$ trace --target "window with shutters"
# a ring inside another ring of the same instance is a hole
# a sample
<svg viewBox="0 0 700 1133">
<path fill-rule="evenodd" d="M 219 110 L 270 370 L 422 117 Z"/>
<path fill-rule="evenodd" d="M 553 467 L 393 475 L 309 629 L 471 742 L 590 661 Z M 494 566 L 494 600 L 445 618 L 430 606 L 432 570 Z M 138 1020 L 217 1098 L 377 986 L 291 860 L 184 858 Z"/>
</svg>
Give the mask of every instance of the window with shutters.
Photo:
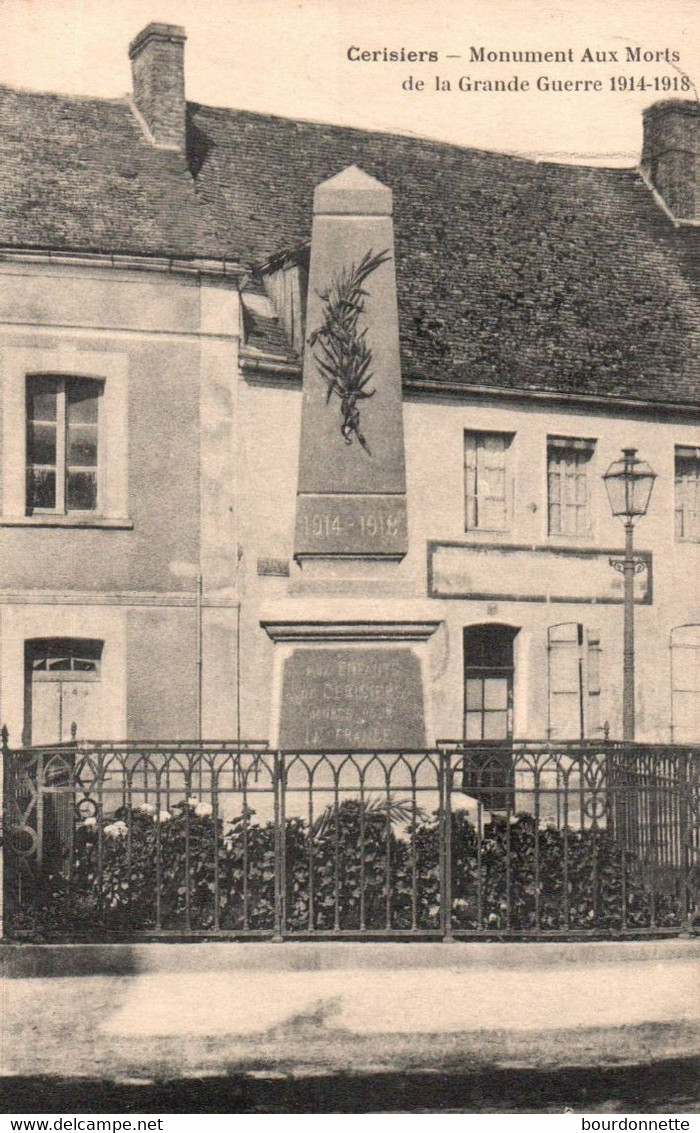
<svg viewBox="0 0 700 1133">
<path fill-rule="evenodd" d="M 672 743 L 696 743 L 700 738 L 700 624 L 677 627 L 671 631 L 672 733 Z"/>
<path fill-rule="evenodd" d="M 469 431 L 465 433 L 465 488 L 466 530 L 507 531 L 511 527 L 512 504 L 510 452 L 514 434 Z"/>
<path fill-rule="evenodd" d="M 595 447 L 594 440 L 549 436 L 547 442 L 548 503 L 548 534 L 553 535 L 563 535 L 577 537 L 585 537 L 591 535 L 590 494 L 590 463 Z"/>
<path fill-rule="evenodd" d="M 600 667 L 600 633 L 573 621 L 548 627 L 549 708 L 549 738 L 572 740 L 602 736 L 600 704 L 601 692 Z"/>
<path fill-rule="evenodd" d="M 675 537 L 677 541 L 700 541 L 700 448 L 688 446 L 676 446 L 675 453 Z"/>
<path fill-rule="evenodd" d="M 99 507 L 98 449 L 99 445 L 99 404 L 103 385 L 96 380 L 48 375 L 34 375 L 27 378 L 26 403 L 26 514 L 49 513 L 64 514 L 76 512 L 95 513 Z"/>
</svg>

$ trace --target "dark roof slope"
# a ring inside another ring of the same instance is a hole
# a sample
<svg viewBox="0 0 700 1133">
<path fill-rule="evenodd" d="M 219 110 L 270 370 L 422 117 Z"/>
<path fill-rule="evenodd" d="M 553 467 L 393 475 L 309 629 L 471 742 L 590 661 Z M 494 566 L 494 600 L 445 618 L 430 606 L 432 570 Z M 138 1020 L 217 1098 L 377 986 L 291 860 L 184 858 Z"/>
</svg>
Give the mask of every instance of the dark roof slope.
<svg viewBox="0 0 700 1133">
<path fill-rule="evenodd" d="M 0 160 L 3 170 L 0 197 L 0 244 L 227 258 L 255 265 L 310 238 L 313 187 L 353 162 L 394 190 L 397 267 L 404 377 L 470 384 L 690 403 L 697 399 L 700 374 L 700 229 L 673 227 L 635 171 L 534 163 L 439 143 L 190 104 L 188 165 L 178 154 L 155 149 L 144 137 L 126 102 L 17 93 L 0 88 Z"/>
<path fill-rule="evenodd" d="M 191 254 L 203 240 L 193 181 L 184 157 L 171 151 L 157 149 L 147 141 L 127 102 L 19 92 L 0 86 L 0 244 L 106 252 Z"/>
</svg>

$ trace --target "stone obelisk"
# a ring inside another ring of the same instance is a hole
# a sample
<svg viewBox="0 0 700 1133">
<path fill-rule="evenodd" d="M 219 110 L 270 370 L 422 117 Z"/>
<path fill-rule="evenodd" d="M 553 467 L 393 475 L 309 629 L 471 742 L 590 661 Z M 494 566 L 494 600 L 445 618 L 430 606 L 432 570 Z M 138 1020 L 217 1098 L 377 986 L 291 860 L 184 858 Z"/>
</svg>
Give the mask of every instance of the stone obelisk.
<svg viewBox="0 0 700 1133">
<path fill-rule="evenodd" d="M 308 291 L 295 544 L 295 557 L 302 567 L 292 619 L 267 631 L 289 651 L 283 658 L 278 739 L 282 748 L 319 750 L 423 747 L 426 742 L 421 656 L 416 652 L 432 630 L 391 616 L 370 608 L 378 592 L 395 596 L 401 588 L 400 567 L 407 550 L 406 487 L 391 189 L 352 166 L 316 188 Z"/>
<path fill-rule="evenodd" d="M 401 560 L 407 550 L 407 532 L 402 404 L 391 190 L 353 165 L 320 185 L 315 192 L 303 370 L 303 403 L 294 555 L 298 560 L 328 558 Z"/>
</svg>

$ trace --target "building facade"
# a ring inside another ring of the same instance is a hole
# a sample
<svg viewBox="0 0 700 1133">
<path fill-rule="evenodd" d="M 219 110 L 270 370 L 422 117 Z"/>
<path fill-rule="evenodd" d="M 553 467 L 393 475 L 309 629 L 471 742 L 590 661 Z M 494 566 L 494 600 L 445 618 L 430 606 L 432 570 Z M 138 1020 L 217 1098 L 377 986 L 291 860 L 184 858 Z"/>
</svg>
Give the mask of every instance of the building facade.
<svg viewBox="0 0 700 1133">
<path fill-rule="evenodd" d="M 647 110 L 639 171 L 541 164 L 439 144 L 205 107 L 185 102 L 183 29 L 154 23 L 132 42 L 133 95 L 113 102 L 2 90 L 4 190 L 0 202 L 0 714 L 13 739 L 39 745 L 71 739 L 261 739 L 290 748 L 425 747 L 441 739 L 593 739 L 622 732 L 622 577 L 609 562 L 622 554 L 623 530 L 608 505 L 601 476 L 623 448 L 635 447 L 657 474 L 648 514 L 636 530 L 636 694 L 638 739 L 662 743 L 698 740 L 700 623 L 696 589 L 700 509 L 698 214 L 699 111 L 694 102 L 660 102 Z"/>
</svg>

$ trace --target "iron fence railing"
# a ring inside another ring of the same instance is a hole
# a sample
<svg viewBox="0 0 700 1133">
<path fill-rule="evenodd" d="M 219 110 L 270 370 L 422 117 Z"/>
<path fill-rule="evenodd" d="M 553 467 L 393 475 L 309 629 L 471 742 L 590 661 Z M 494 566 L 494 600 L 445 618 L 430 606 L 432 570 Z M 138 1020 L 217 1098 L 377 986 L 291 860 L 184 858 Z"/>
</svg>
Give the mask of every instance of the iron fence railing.
<svg viewBox="0 0 700 1133">
<path fill-rule="evenodd" d="M 441 743 L 426 751 L 276 751 L 261 742 L 73 743 L 51 748 L 5 749 L 5 904 L 10 936 L 72 939 L 170 936 L 285 939 L 326 937 L 503 938 L 679 933 L 693 927 L 697 891 L 699 749 L 690 747 L 588 742 Z"/>
</svg>

